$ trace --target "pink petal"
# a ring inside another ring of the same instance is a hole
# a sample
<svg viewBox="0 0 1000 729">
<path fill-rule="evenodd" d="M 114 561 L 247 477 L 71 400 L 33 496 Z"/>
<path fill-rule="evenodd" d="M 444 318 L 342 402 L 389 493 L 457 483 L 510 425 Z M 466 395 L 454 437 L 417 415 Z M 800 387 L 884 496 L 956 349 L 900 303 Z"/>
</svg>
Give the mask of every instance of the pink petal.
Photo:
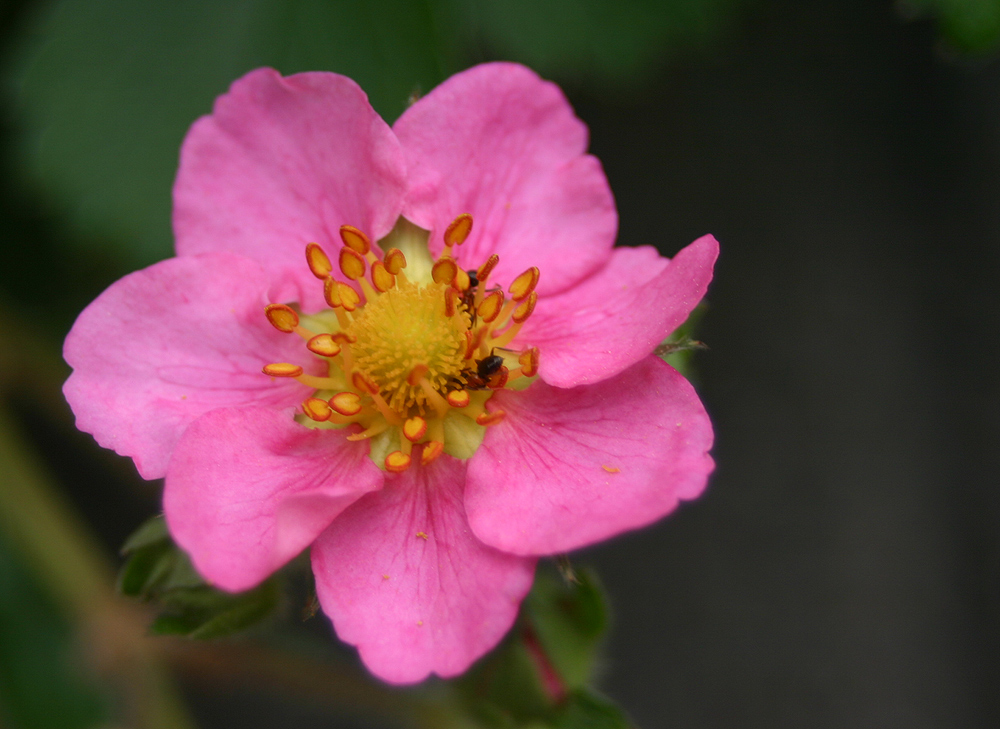
<svg viewBox="0 0 1000 729">
<path fill-rule="evenodd" d="M 713 265 L 718 253 L 718 242 L 708 234 L 693 242 L 668 261 L 650 247 L 616 248 L 606 266 L 573 288 L 559 295 L 541 299 L 515 340 L 520 345 L 534 345 L 540 348 L 539 377 L 560 388 L 598 382 L 616 374 L 644 358 L 687 318 L 703 296 L 712 277 Z"/>
<path fill-rule="evenodd" d="M 220 253 L 167 260 L 127 276 L 107 289 L 81 313 L 64 343 L 64 357 L 74 371 L 62 389 L 77 418 L 77 428 L 94 435 L 99 444 L 133 458 L 143 478 L 162 478 L 175 444 L 187 426 L 205 412 L 222 407 L 252 404 L 284 408 L 301 402 L 310 391 L 294 380 L 275 380 L 262 374 L 261 368 L 270 362 L 292 361 L 313 371 L 322 364 L 308 353 L 298 336 L 278 332 L 265 319 L 267 278 L 258 263 L 232 254 Z"/>
<path fill-rule="evenodd" d="M 341 639 L 358 647 L 363 661 L 374 674 L 391 683 L 418 682 L 433 672 L 443 677 L 458 675 L 500 640 L 514 622 L 519 605 L 531 586 L 535 561 L 502 553 L 479 542 L 469 529 L 463 505 L 465 463 L 444 455 L 427 467 L 414 467 L 400 475 L 386 477 L 385 488 L 362 499 L 344 513 L 319 538 L 311 551 L 318 597 Z"/>
<path fill-rule="evenodd" d="M 347 431 L 311 429 L 294 422 L 291 411 L 278 411 L 259 408 L 236 408 L 211 411 L 193 423 L 181 438 L 169 466 L 164 493 L 164 510 L 172 536 L 189 553 L 200 574 L 213 584 L 230 591 L 250 589 L 302 551 L 351 503 L 382 485 L 382 473 L 367 456 L 369 444 L 346 441 Z"/>
<path fill-rule="evenodd" d="M 523 392 L 500 390 L 490 402 L 491 408 L 506 411 L 505 419 L 488 429 L 482 445 L 469 462 L 466 508 L 474 533 L 486 543 L 504 551 L 524 555 L 557 553 L 581 547 L 656 521 L 673 510 L 680 500 L 699 496 L 714 465 L 708 453 L 713 438 L 710 420 L 692 387 L 679 373 L 652 355 L 616 377 L 598 384 L 565 390 L 539 382 Z"/>
<path fill-rule="evenodd" d="M 322 287 L 306 267 L 304 253 L 307 242 L 318 242 L 333 259 L 341 245 L 338 230 L 343 223 L 357 227 L 375 240 L 390 231 L 399 214 L 405 187 L 405 172 L 401 149 L 390 128 L 372 109 L 363 91 L 351 79 L 332 73 L 304 73 L 282 78 L 278 72 L 266 68 L 253 71 L 234 83 L 228 93 L 218 98 L 212 113 L 194 123 L 182 146 L 180 167 L 174 189 L 174 225 L 179 255 L 226 249 L 262 262 L 273 277 L 275 301 L 300 301 L 309 312 L 322 308 Z"/>
<path fill-rule="evenodd" d="M 405 151 L 411 184 L 403 215 L 432 232 L 431 247 L 434 252 L 441 250 L 443 230 L 458 214 L 471 213 L 475 223 L 469 240 L 454 253 L 464 268 L 478 267 L 493 252 L 501 257 L 495 280 L 504 285 L 531 265 L 540 267 L 539 294 L 559 292 L 600 265 L 607 257 L 617 232 L 617 216 L 612 196 L 599 161 L 585 153 L 589 134 L 556 85 L 543 81 L 528 68 L 507 62 L 480 65 L 452 77 L 408 109 L 393 127 Z"/>
</svg>

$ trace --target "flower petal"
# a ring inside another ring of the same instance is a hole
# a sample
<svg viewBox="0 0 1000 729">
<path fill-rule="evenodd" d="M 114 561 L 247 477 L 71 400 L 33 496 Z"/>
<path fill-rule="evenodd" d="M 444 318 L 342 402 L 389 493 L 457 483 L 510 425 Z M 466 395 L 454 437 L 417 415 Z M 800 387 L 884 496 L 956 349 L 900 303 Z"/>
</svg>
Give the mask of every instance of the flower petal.
<svg viewBox="0 0 1000 729">
<path fill-rule="evenodd" d="M 406 155 L 411 184 L 403 215 L 431 232 L 431 250 L 441 251 L 444 229 L 458 214 L 471 213 L 475 223 L 470 237 L 454 254 L 464 268 L 478 267 L 491 253 L 497 253 L 501 260 L 493 276 L 503 285 L 531 266 L 540 268 L 539 295 L 561 291 L 600 265 L 608 256 L 617 232 L 617 215 L 608 183 L 598 160 L 585 154 L 589 133 L 556 85 L 546 82 L 525 67 L 508 63 L 493 63 L 474 67 L 449 79 L 407 110 L 393 126 Z"/>
<path fill-rule="evenodd" d="M 308 389 L 293 380 L 276 381 L 260 373 L 268 362 L 292 361 L 313 368 L 321 364 L 306 354 L 300 338 L 278 332 L 265 319 L 267 279 L 262 268 L 254 261 L 230 254 L 220 253 L 167 260 L 127 276 L 112 285 L 81 313 L 64 343 L 64 357 L 74 371 L 62 389 L 77 418 L 77 428 L 94 435 L 99 444 L 133 458 L 141 475 L 149 479 L 163 477 L 171 452 L 186 427 L 203 413 L 222 407 L 254 404 L 284 408 L 298 403 L 308 395 Z"/>
<path fill-rule="evenodd" d="M 363 91 L 351 79 L 332 73 L 312 72 L 282 78 L 278 72 L 266 68 L 253 71 L 234 83 L 228 93 L 218 98 L 211 115 L 199 119 L 191 128 L 181 150 L 180 167 L 174 189 L 174 225 L 179 255 L 224 250 L 258 259 L 273 277 L 275 301 L 300 301 L 309 312 L 322 308 L 322 289 L 305 265 L 304 250 L 308 242 L 319 242 L 333 259 L 340 248 L 339 227 L 345 223 L 357 227 L 375 240 L 389 232 L 398 217 L 405 188 L 405 170 L 400 147 L 389 126 L 373 111 Z"/>
<path fill-rule="evenodd" d="M 492 408 L 506 411 L 504 420 L 488 429 L 480 449 L 469 462 L 466 507 L 473 532 L 486 543 L 515 554 L 549 554 L 571 550 L 656 521 L 673 510 L 680 500 L 699 496 L 714 465 L 707 452 L 714 438 L 707 414 L 689 382 L 654 355 L 650 356 L 615 378 L 593 385 L 564 390 L 540 382 L 522 392 L 499 390 L 491 401 Z"/>
<path fill-rule="evenodd" d="M 526 322 L 515 341 L 522 346 L 538 346 L 541 352 L 539 370 L 541 379 L 560 388 L 601 381 L 622 371 L 645 357 L 684 321 L 702 298 L 712 277 L 713 265 L 718 253 L 718 242 L 708 234 L 693 242 L 668 261 L 650 247 L 616 248 L 605 267 L 568 291 L 554 297 L 540 298 L 534 312 Z"/>
<path fill-rule="evenodd" d="M 168 469 L 164 494 L 164 510 L 172 536 L 190 555 L 200 574 L 213 584 L 230 591 L 250 589 L 303 550 L 351 503 L 382 485 L 382 473 L 367 456 L 368 444 L 347 441 L 345 430 L 309 429 L 295 422 L 290 411 L 278 411 L 261 408 L 231 408 L 212 411 L 194 422 L 181 438 Z"/>
<path fill-rule="evenodd" d="M 520 603 L 532 584 L 534 560 L 502 553 L 479 542 L 469 529 L 463 505 L 464 462 L 444 455 L 428 466 L 414 467 L 397 476 L 387 476 L 385 488 L 362 499 L 345 512 L 319 538 L 311 551 L 318 597 L 341 639 L 358 647 L 363 661 L 373 673 L 392 683 L 418 682 L 433 672 L 444 677 L 458 675 L 500 640 L 514 622 Z"/>
</svg>

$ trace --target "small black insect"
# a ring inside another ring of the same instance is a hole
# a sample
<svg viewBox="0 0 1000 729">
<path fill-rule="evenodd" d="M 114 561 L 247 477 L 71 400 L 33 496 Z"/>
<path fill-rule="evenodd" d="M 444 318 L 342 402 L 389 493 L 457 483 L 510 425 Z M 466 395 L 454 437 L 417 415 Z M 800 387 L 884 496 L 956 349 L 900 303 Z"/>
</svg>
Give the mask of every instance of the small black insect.
<svg viewBox="0 0 1000 729">
<path fill-rule="evenodd" d="M 503 357 L 496 355 L 491 351 L 490 355 L 482 359 L 476 361 L 476 373 L 466 373 L 467 389 L 476 390 L 481 390 L 491 388 L 491 380 L 504 371 L 504 361 Z"/>
</svg>

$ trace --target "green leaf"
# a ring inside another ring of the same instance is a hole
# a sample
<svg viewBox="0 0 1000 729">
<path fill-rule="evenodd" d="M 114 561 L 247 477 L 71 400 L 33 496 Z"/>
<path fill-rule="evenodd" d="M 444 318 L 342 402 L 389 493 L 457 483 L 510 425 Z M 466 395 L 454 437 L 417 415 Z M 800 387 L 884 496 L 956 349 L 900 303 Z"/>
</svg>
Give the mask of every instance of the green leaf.
<svg viewBox="0 0 1000 729">
<path fill-rule="evenodd" d="M 141 548 L 170 541 L 170 536 L 163 515 L 157 515 L 144 522 L 138 529 L 131 534 L 121 548 L 121 553 L 127 555 Z"/>
<path fill-rule="evenodd" d="M 570 695 L 553 725 L 553 729 L 631 729 L 633 725 L 621 709 L 608 699 L 590 690 L 581 689 Z"/>
<path fill-rule="evenodd" d="M 596 576 L 589 570 L 575 572 L 576 582 L 571 582 L 540 571 L 534 586 L 525 603 L 526 614 L 548 659 L 567 687 L 572 688 L 584 686 L 592 677 L 599 648 L 608 625 L 608 609 Z"/>
<path fill-rule="evenodd" d="M 163 594 L 163 601 L 166 611 L 156 618 L 150 629 L 155 634 L 178 634 L 197 639 L 211 639 L 223 637 L 244 631 L 265 619 L 277 609 L 280 599 L 280 591 L 276 581 L 272 579 L 251 591 L 235 594 L 224 593 L 207 586 L 175 589 Z"/>
<path fill-rule="evenodd" d="M 44 8 L 29 25 L 12 80 L 18 96 L 25 166 L 87 239 L 104 241 L 137 266 L 172 255 L 171 192 L 181 140 L 194 119 L 211 111 L 212 101 L 237 78 L 255 67 L 273 66 L 285 74 L 308 70 L 331 70 L 351 76 L 366 90 L 375 108 L 390 121 L 402 112 L 412 91 L 430 89 L 446 76 L 449 69 L 448 45 L 437 37 L 438 29 L 454 27 L 444 5 L 396 0 L 359 0 L 347 3 L 318 0 L 147 0 L 65 0 L 37 5 Z"/>
<path fill-rule="evenodd" d="M 1000 43 L 1000 0 L 908 0 L 901 4 L 901 10 L 906 14 L 917 17 L 930 15 L 938 18 L 939 31 L 950 47 L 962 53 L 975 56 L 994 53 Z"/>
</svg>

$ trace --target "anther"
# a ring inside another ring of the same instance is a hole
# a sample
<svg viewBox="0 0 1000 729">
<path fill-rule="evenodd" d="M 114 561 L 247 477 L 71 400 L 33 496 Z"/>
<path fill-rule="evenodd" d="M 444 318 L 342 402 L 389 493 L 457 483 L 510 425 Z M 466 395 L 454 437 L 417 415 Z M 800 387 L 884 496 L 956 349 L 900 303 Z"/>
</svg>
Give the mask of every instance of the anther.
<svg viewBox="0 0 1000 729">
<path fill-rule="evenodd" d="M 489 426 L 494 425 L 502 421 L 505 417 L 505 411 L 501 410 L 493 410 L 495 411 L 482 413 L 476 417 L 476 423 L 482 426 Z"/>
<path fill-rule="evenodd" d="M 504 300 L 504 296 L 502 291 L 494 291 L 484 298 L 477 308 L 477 313 L 480 319 L 488 323 L 494 321 L 499 314 L 503 306 Z"/>
<path fill-rule="evenodd" d="M 364 391 L 370 394 L 375 394 L 379 392 L 378 385 L 367 375 L 360 371 L 355 371 L 352 375 L 352 382 L 356 389 Z"/>
<path fill-rule="evenodd" d="M 445 300 L 445 313 L 446 317 L 453 317 L 457 312 L 457 307 L 459 299 L 459 292 L 455 287 L 450 287 L 445 290 L 444 298 Z"/>
<path fill-rule="evenodd" d="M 263 373 L 272 377 L 285 377 L 292 378 L 297 377 L 303 374 L 303 367 L 288 363 L 273 363 L 267 365 L 262 369 Z"/>
<path fill-rule="evenodd" d="M 468 406 L 471 398 L 469 392 L 465 390 L 454 390 L 446 394 L 446 399 L 449 405 L 455 408 L 463 408 Z"/>
<path fill-rule="evenodd" d="M 361 412 L 362 406 L 360 397 L 357 393 L 349 392 L 339 392 L 330 399 L 329 404 L 333 410 L 342 415 L 350 417 L 356 415 Z"/>
<path fill-rule="evenodd" d="M 351 344 L 356 343 L 357 337 L 346 332 L 341 331 L 335 332 L 330 335 L 333 339 L 335 341 L 341 344 Z"/>
<path fill-rule="evenodd" d="M 315 354 L 325 357 L 333 357 L 340 354 L 342 348 L 330 333 L 321 333 L 308 340 L 306 344 L 307 349 Z"/>
<path fill-rule="evenodd" d="M 499 256 L 496 254 L 492 254 L 477 270 L 476 275 L 480 284 L 484 283 L 499 262 Z"/>
<path fill-rule="evenodd" d="M 371 277 L 374 288 L 381 293 L 385 293 L 394 287 L 395 283 L 395 278 L 381 261 L 377 261 L 371 265 Z"/>
<path fill-rule="evenodd" d="M 384 464 L 387 471 L 391 473 L 401 473 L 407 470 L 411 464 L 411 456 L 400 451 L 395 451 L 388 454 L 385 459 Z"/>
<path fill-rule="evenodd" d="M 287 333 L 293 332 L 299 323 L 299 315 L 290 307 L 283 304 L 270 304 L 265 307 L 265 314 L 269 322 L 278 330 Z"/>
<path fill-rule="evenodd" d="M 537 293 L 532 291 L 528 297 L 515 310 L 512 315 L 512 319 L 515 324 L 520 324 L 530 316 L 534 309 L 537 299 Z"/>
<path fill-rule="evenodd" d="M 333 412 L 328 402 L 319 398 L 309 397 L 302 405 L 304 413 L 310 418 L 315 421 L 322 422 L 329 420 Z"/>
<path fill-rule="evenodd" d="M 418 386 L 420 382 L 425 376 L 429 372 L 429 368 L 423 364 L 417 364 L 407 376 L 407 383 L 412 387 Z"/>
<path fill-rule="evenodd" d="M 522 375 L 529 377 L 533 376 L 537 373 L 539 361 L 539 349 L 536 347 L 532 347 L 522 352 L 519 356 L 518 361 L 522 365 L 521 369 Z"/>
<path fill-rule="evenodd" d="M 340 229 L 340 235 L 344 245 L 363 256 L 371 249 L 371 244 L 369 239 L 361 230 L 349 225 L 342 225 Z"/>
<path fill-rule="evenodd" d="M 306 247 L 306 257 L 309 268 L 313 275 L 322 280 L 329 276 L 332 271 L 332 265 L 328 257 L 321 247 L 315 243 L 309 243 Z"/>
<path fill-rule="evenodd" d="M 357 308 L 360 303 L 360 296 L 353 288 L 341 282 L 334 282 L 337 292 L 337 297 L 340 301 L 340 305 L 348 312 L 352 312 Z"/>
<path fill-rule="evenodd" d="M 432 269 L 432 277 L 435 282 L 446 285 L 451 285 L 455 279 L 458 269 L 456 263 L 450 258 L 441 258 L 434 263 Z"/>
<path fill-rule="evenodd" d="M 472 285 L 471 279 L 467 271 L 459 269 L 455 279 L 455 287 L 460 291 L 467 291 Z"/>
<path fill-rule="evenodd" d="M 505 366 L 501 366 L 499 370 L 494 375 L 490 377 L 487 386 L 491 389 L 496 390 L 501 389 L 506 385 L 509 378 L 509 369 Z"/>
<path fill-rule="evenodd" d="M 341 270 L 348 279 L 357 280 L 364 277 L 366 270 L 366 263 L 363 255 L 352 248 L 346 246 L 340 250 L 339 259 L 339 265 Z"/>
<path fill-rule="evenodd" d="M 536 267 L 531 267 L 515 278 L 508 289 L 514 301 L 521 301 L 528 297 L 534 291 L 539 279 L 539 269 Z"/>
<path fill-rule="evenodd" d="M 404 254 L 398 248 L 391 248 L 385 253 L 384 263 L 386 270 L 393 275 L 398 275 L 407 265 Z"/>
<path fill-rule="evenodd" d="M 444 445 L 442 441 L 429 441 L 424 445 L 421 457 L 421 464 L 425 466 L 437 459 L 442 454 Z"/>
<path fill-rule="evenodd" d="M 463 244 L 472 230 L 473 222 L 472 214 L 464 213 L 454 219 L 445 230 L 444 235 L 444 239 L 445 245 L 449 247 Z"/>
<path fill-rule="evenodd" d="M 427 421 L 423 418 L 419 416 L 415 416 L 406 420 L 402 427 L 403 434 L 410 442 L 415 443 L 419 442 L 426 434 L 428 426 Z"/>
</svg>

